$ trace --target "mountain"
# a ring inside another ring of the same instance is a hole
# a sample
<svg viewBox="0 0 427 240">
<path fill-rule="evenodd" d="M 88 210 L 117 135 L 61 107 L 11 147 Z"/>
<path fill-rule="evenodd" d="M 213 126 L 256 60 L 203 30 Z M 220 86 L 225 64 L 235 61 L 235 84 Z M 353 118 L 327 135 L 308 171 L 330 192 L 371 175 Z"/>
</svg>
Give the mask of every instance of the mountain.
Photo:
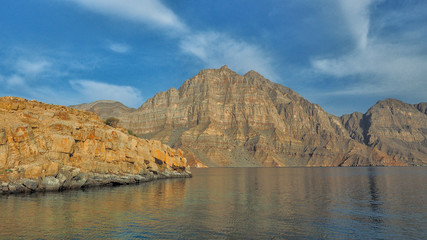
<svg viewBox="0 0 427 240">
<path fill-rule="evenodd" d="M 427 165 L 427 110 L 426 112 L 427 103 L 422 103 L 413 105 L 394 99 L 387 99 L 378 102 L 368 110 L 365 114 L 357 113 L 342 116 L 341 119 L 346 128 L 349 132 L 351 137 L 359 142 L 371 147 L 377 148 L 388 155 L 412 165 Z"/>
<path fill-rule="evenodd" d="M 106 119 L 110 117 L 121 116 L 121 115 L 135 111 L 137 109 L 131 108 L 130 108 L 121 103 L 117 101 L 107 100 L 101 100 L 90 103 L 85 103 L 77 105 L 73 105 L 69 106 L 69 107 L 78 109 L 86 111 L 94 112 L 95 113 L 103 119 Z"/>
<path fill-rule="evenodd" d="M 53 105 L 11 97 L 0 97 L 0 193 L 7 193 L 41 191 L 55 191 L 72 188 L 82 188 L 90 186 L 125 184 L 147 181 L 159 178 L 172 177 L 185 177 L 190 176 L 189 168 L 181 150 L 172 149 L 158 141 L 141 139 L 127 134 L 127 130 L 108 126 L 95 114 L 66 107 Z"/>
<path fill-rule="evenodd" d="M 389 166 L 400 165 L 425 165 L 424 161 L 414 161 L 386 149 L 384 144 L 367 144 L 364 114 L 356 113 L 339 118 L 326 112 L 320 106 L 311 103 L 292 90 L 279 84 L 269 81 L 255 71 L 251 71 L 242 76 L 225 66 L 219 69 L 205 69 L 192 78 L 185 81 L 179 89 L 172 88 L 167 91 L 156 94 L 135 111 L 115 116 L 120 119 L 120 125 L 131 130 L 141 137 L 159 140 L 166 144 L 183 149 L 190 165 L 225 166 L 235 167 L 242 166 Z M 426 134 L 421 126 L 426 126 L 424 117 L 419 117 L 420 133 L 425 139 Z M 419 114 L 426 109 L 425 104 L 410 105 Z M 427 145 L 422 140 L 420 149 Z M 421 150 L 419 157 L 426 156 Z"/>
</svg>

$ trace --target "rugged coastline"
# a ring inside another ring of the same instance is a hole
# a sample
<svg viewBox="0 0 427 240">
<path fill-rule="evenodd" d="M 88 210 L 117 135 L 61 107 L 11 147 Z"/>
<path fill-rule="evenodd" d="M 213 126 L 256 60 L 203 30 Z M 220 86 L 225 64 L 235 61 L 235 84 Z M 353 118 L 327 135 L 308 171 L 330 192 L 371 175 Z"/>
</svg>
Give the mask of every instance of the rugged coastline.
<svg viewBox="0 0 427 240">
<path fill-rule="evenodd" d="M 149 181 L 162 178 L 191 177 L 190 169 L 180 149 L 173 149 L 159 141 L 142 139 L 129 135 L 125 128 L 115 128 L 105 125 L 102 119 L 95 114 L 61 106 L 47 104 L 15 97 L 1 97 L 0 105 L 0 193 L 36 192 L 41 191 L 57 191 L 90 187 L 95 186 L 131 184 Z"/>
</svg>

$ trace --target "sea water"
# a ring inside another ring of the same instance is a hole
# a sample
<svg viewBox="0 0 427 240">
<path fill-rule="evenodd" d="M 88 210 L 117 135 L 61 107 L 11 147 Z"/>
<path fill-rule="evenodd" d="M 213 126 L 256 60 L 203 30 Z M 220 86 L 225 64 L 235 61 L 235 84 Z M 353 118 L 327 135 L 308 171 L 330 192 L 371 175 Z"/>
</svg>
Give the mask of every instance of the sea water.
<svg viewBox="0 0 427 240">
<path fill-rule="evenodd" d="M 169 179 L 135 185 L 99 188 L 53 193 L 0 196 L 0 239 L 141 239 L 145 238 L 158 239 L 427 239 L 427 167 L 388 167 L 386 168 L 222 168 L 192 169 L 193 175 L 192 179 Z"/>
</svg>

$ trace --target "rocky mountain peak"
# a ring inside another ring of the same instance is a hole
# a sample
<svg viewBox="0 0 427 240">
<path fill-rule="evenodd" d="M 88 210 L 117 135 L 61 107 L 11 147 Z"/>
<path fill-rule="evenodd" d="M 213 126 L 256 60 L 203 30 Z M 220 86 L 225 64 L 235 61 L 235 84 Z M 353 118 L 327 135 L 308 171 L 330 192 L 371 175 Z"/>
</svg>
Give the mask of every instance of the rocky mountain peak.
<svg viewBox="0 0 427 240">
<path fill-rule="evenodd" d="M 426 139 L 427 129 L 427 115 L 423 113 L 422 103 L 413 105 L 394 99 L 389 98 L 384 100 L 379 101 L 364 114 L 360 114 L 345 115 L 341 117 L 342 120 L 351 137 L 356 140 L 369 146 L 374 147 L 391 156 L 395 159 L 401 159 L 411 165 L 427 165 L 427 143 Z"/>
<path fill-rule="evenodd" d="M 402 107 L 406 107 L 407 105 L 407 103 L 405 103 L 399 100 L 391 98 L 386 98 L 388 99 L 378 101 L 375 105 L 372 106 L 372 109 L 379 108 L 385 108 Z"/>
<path fill-rule="evenodd" d="M 255 71 L 240 75 L 224 66 L 218 69 L 204 69 L 195 76 L 185 81 L 178 90 L 172 89 L 157 94 L 146 102 L 136 111 L 118 116 L 122 125 L 144 138 L 156 139 L 173 147 L 181 147 L 185 152 L 190 164 L 196 166 L 201 166 L 201 162 L 209 166 L 346 166 L 425 165 L 425 143 L 426 125 L 425 104 L 415 106 L 393 99 L 387 99 L 379 102 L 366 113 L 353 113 L 339 118 L 326 112 L 319 106 L 308 101 L 292 90 L 279 84 L 270 81 Z M 407 151 L 407 147 L 420 150 Z M 398 145 L 407 145 L 400 149 Z"/>
<path fill-rule="evenodd" d="M 187 154 L 190 164 L 195 165 L 200 161 L 209 166 L 339 166 L 368 165 L 395 164 L 400 164 L 387 157 L 383 157 L 381 163 L 370 160 L 374 153 L 351 138 L 339 118 L 329 114 L 318 106 L 309 102 L 290 89 L 268 80 L 255 71 L 250 71 L 244 75 L 240 75 L 225 66 L 218 69 L 204 69 L 195 76 L 185 81 L 179 89 L 159 93 L 142 105 L 137 111 L 119 116 L 121 124 L 144 138 L 156 139 L 172 146 L 182 148 Z M 358 151 L 350 150 L 357 147 Z"/>
<path fill-rule="evenodd" d="M 420 112 L 426 114 L 427 116 L 427 102 L 422 102 L 414 105 Z"/>
</svg>

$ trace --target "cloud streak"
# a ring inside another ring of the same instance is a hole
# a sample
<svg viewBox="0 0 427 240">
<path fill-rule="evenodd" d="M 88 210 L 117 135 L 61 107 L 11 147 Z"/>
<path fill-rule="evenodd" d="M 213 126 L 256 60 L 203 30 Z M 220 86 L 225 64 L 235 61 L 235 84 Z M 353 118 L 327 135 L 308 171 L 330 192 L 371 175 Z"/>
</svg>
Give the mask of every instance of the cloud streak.
<svg viewBox="0 0 427 240">
<path fill-rule="evenodd" d="M 216 32 L 204 32 L 192 35 L 191 35 L 181 40 L 179 45 L 182 51 L 198 58 L 208 67 L 219 67 L 226 64 L 232 69 L 238 72 L 243 73 L 253 70 L 259 71 L 259 72 L 272 80 L 277 80 L 277 76 L 275 74 L 271 64 L 272 60 L 260 47 L 243 41 L 237 41 L 224 34 Z"/>
<path fill-rule="evenodd" d="M 180 48 L 183 53 L 196 57 L 203 63 L 204 67 L 211 68 L 218 68 L 226 64 L 239 73 L 245 73 L 250 70 L 254 70 L 258 71 L 274 81 L 279 80 L 274 70 L 271 57 L 260 47 L 242 40 L 237 40 L 224 33 L 212 31 L 208 31 L 200 32 L 192 29 L 187 25 L 170 9 L 159 0 L 147 0 L 143 1 L 133 0 L 70 0 L 89 10 L 106 15 L 135 21 L 143 24 L 156 26 L 161 31 L 168 33 L 169 36 L 176 39 Z M 110 45 L 110 50 L 120 53 L 127 52 L 123 47 Z M 171 28 L 175 34 L 169 34 Z"/>
<path fill-rule="evenodd" d="M 130 46 L 129 46 L 125 44 L 115 43 L 111 43 L 108 45 L 108 49 L 114 52 L 124 54 L 124 53 L 128 53 L 130 50 Z"/>
<path fill-rule="evenodd" d="M 423 46 L 415 46 L 408 44 L 404 41 L 398 42 L 390 42 L 389 38 L 384 38 L 374 33 L 369 34 L 370 28 L 370 8 L 375 1 L 362 0 L 352 1 L 340 0 L 339 2 L 342 7 L 343 14 L 348 16 L 349 31 L 351 32 L 357 45 L 355 48 L 346 54 L 330 58 L 322 58 L 320 57 L 312 59 L 311 66 L 316 73 L 332 76 L 338 79 L 358 79 L 348 83 L 346 88 L 331 92 L 326 94 L 335 95 L 368 95 L 390 97 L 399 97 L 407 100 L 425 97 L 427 69 L 427 57 L 423 52 Z M 383 22 L 377 25 L 387 27 L 387 22 Z"/>
<path fill-rule="evenodd" d="M 159 1 L 157 0 L 146 0 L 142 1 L 138 0 L 70 0 L 89 10 L 106 15 L 128 20 L 139 23 L 141 23 L 152 26 L 164 28 L 170 30 L 185 31 L 186 27 L 175 14 L 175 13 L 168 8 Z"/>
<path fill-rule="evenodd" d="M 20 59 L 16 64 L 15 69 L 20 73 L 24 75 L 28 75 L 32 76 L 37 75 L 47 70 L 51 65 L 51 63 L 45 60 L 38 60 L 32 61 L 25 59 Z"/>
<path fill-rule="evenodd" d="M 372 3 L 373 5 L 374 0 L 338 0 L 338 3 L 343 13 L 343 17 L 346 21 L 348 27 L 351 34 L 355 40 L 359 49 L 365 49 L 367 45 L 369 29 L 370 22 L 369 13 L 369 8 Z"/>
</svg>

